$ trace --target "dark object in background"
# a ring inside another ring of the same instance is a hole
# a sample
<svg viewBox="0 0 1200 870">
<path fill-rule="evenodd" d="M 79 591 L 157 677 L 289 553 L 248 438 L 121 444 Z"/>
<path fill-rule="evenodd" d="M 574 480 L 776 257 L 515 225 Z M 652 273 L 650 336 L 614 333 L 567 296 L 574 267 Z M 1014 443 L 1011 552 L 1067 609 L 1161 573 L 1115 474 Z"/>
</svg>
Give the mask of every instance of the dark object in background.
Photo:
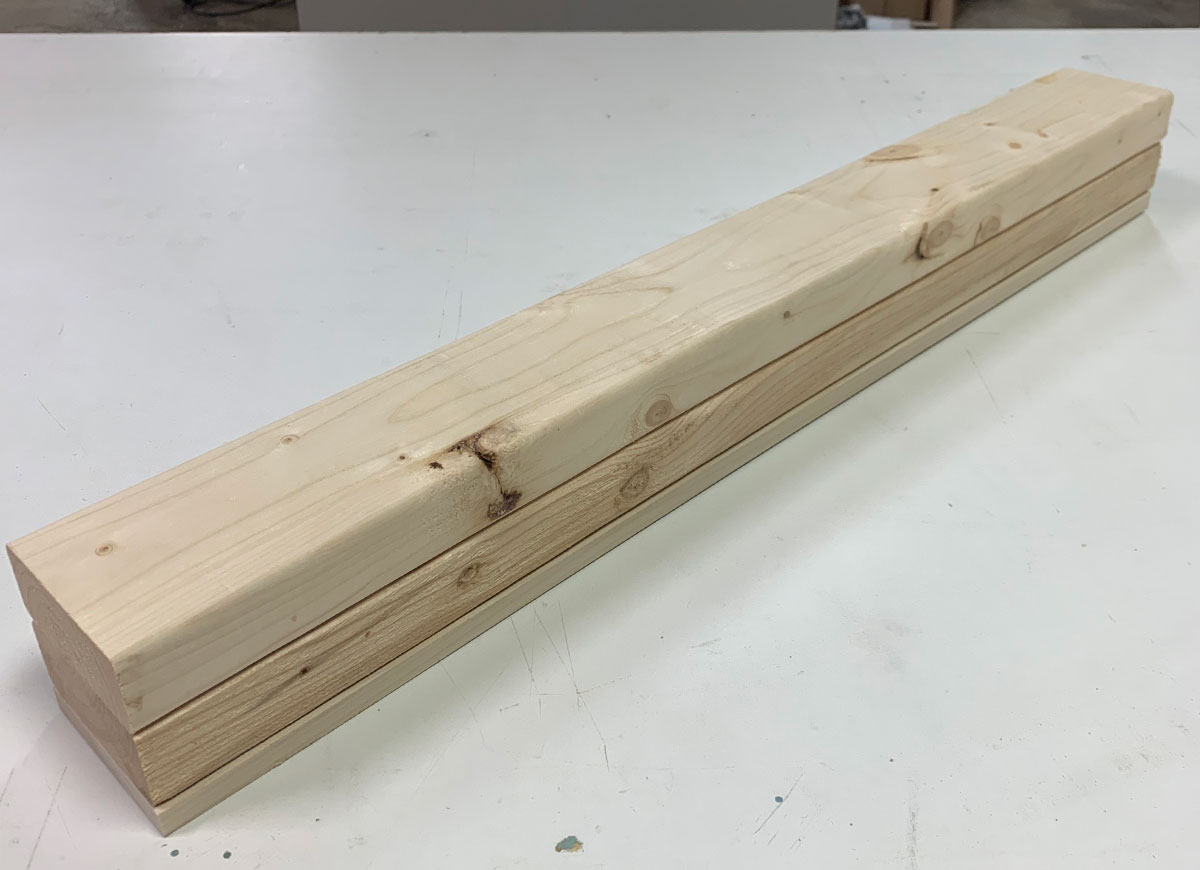
<svg viewBox="0 0 1200 870">
<path fill-rule="evenodd" d="M 855 3 L 838 6 L 836 29 L 843 30 L 866 29 L 867 25 L 866 17 L 860 5 Z"/>
<path fill-rule="evenodd" d="M 957 0 L 857 0 L 846 5 L 859 5 L 864 15 L 910 20 L 914 27 L 936 27 L 942 29 L 948 29 L 954 26 Z"/>
<path fill-rule="evenodd" d="M 182 0 L 184 6 L 194 14 L 212 18 L 240 15 L 257 11 L 262 9 L 291 6 L 295 5 L 295 0 Z"/>
<path fill-rule="evenodd" d="M 301 30 L 324 31 L 507 31 L 526 32 L 563 31 L 736 31 L 759 30 L 833 30 L 838 0 L 652 0 L 522 0 L 513 3 L 487 0 L 297 0 Z"/>
</svg>

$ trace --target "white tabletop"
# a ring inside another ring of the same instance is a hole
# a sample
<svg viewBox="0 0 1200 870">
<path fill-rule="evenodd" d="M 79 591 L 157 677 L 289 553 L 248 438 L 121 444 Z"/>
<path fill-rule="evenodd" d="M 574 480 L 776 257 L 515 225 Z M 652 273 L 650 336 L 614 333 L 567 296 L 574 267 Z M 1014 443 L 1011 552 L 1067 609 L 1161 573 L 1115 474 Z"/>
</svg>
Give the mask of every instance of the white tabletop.
<svg viewBox="0 0 1200 870">
<path fill-rule="evenodd" d="M 1065 32 L 944 34 L 0 36 L 0 539 L 9 540 L 214 446 L 1050 70 L 1070 65 L 1172 88 L 1177 101 L 1150 212 L 727 479 L 171 837 L 160 838 L 58 711 L 14 582 L 0 584 L 0 867 L 838 867 L 1185 866 L 1200 852 L 1200 406 L 1200 36 L 1195 32 Z M 553 849 L 568 834 L 584 842 L 576 855 Z"/>
</svg>

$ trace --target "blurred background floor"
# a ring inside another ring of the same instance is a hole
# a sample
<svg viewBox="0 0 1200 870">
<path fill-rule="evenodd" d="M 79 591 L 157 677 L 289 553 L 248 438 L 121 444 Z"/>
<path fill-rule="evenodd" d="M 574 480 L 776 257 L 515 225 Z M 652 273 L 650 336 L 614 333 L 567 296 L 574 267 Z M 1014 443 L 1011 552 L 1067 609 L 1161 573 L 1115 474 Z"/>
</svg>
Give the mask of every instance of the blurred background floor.
<svg viewBox="0 0 1200 870">
<path fill-rule="evenodd" d="M 297 30 L 297 8 L 292 4 L 257 9 L 241 14 L 210 17 L 189 10 L 181 0 L 0 0 L 0 32 L 212 31 L 254 31 Z M 956 28 L 1165 27 L 1200 27 L 1200 0 L 959 0 Z M 231 8 L 211 4 L 209 9 Z"/>
<path fill-rule="evenodd" d="M 960 28 L 1055 28 L 1164 27 L 1200 27 L 1200 0 L 958 0 L 955 27 Z"/>
<path fill-rule="evenodd" d="M 211 16 L 192 11 L 180 0 L 0 0 L 0 32 L 161 32 L 184 31 L 286 31 L 299 29 L 295 3 L 261 8 L 230 15 Z M 235 9 L 232 4 L 211 4 L 210 11 L 229 11 Z"/>
</svg>

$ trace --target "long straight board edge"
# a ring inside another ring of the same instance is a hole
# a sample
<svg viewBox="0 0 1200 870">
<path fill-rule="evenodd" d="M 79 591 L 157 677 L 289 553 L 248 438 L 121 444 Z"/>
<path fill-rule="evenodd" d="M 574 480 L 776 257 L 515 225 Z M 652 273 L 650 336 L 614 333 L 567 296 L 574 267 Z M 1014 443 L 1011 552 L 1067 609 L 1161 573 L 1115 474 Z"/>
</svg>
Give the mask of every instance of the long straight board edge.
<svg viewBox="0 0 1200 870">
<path fill-rule="evenodd" d="M 1166 132 L 1172 97 L 1162 89 L 1064 69 L 704 229 L 413 362 L 23 537 L 10 546 L 61 613 L 57 637 L 75 646 L 61 657 L 73 664 L 116 718 L 134 732 L 664 422 L 1157 142 Z"/>
<path fill-rule="evenodd" d="M 60 697 L 60 706 L 163 834 L 174 831 L 374 703 L 607 552 L 706 489 L 714 483 L 1072 257 L 1144 211 L 1150 199 L 1147 192 L 1102 219 L 1047 254 L 957 308 L 668 487 L 652 500 L 645 501 L 390 663 L 377 670 L 242 755 L 165 802 L 152 806 L 117 766 Z"/>
</svg>

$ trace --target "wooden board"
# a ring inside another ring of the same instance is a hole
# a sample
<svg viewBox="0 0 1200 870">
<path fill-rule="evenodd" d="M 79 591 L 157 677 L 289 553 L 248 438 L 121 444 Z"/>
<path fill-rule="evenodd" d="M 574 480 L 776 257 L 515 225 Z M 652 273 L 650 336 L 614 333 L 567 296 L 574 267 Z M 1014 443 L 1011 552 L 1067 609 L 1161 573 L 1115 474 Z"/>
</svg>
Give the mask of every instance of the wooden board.
<svg viewBox="0 0 1200 870">
<path fill-rule="evenodd" d="M 629 511 L 419 644 L 171 799 L 153 806 L 128 779 L 61 696 L 64 710 L 164 834 L 170 833 L 344 722 L 623 541 L 794 432 L 1142 212 L 1150 200 L 1145 193 L 1100 220 L 1061 245 L 978 295 L 835 383 Z"/>
<path fill-rule="evenodd" d="M 27 606 L 39 625 L 53 625 L 58 661 L 94 702 L 79 716 L 101 708 L 131 731 L 142 728 L 408 572 L 744 377 L 1154 144 L 1165 132 L 1171 95 L 1157 89 L 1069 70 L 1047 76 L 1002 98 L 704 230 L 422 358 L 174 469 L 11 544 L 9 550 Z"/>
<path fill-rule="evenodd" d="M 598 529 L 943 314 L 1079 233 L 1100 215 L 1109 213 L 1150 189 L 1160 153 L 1157 145 L 898 292 L 753 373 L 389 585 L 135 734 L 133 741 L 139 767 L 126 771 L 135 781 L 144 776 L 150 799 L 157 803 L 172 796 L 434 633 Z"/>
</svg>

